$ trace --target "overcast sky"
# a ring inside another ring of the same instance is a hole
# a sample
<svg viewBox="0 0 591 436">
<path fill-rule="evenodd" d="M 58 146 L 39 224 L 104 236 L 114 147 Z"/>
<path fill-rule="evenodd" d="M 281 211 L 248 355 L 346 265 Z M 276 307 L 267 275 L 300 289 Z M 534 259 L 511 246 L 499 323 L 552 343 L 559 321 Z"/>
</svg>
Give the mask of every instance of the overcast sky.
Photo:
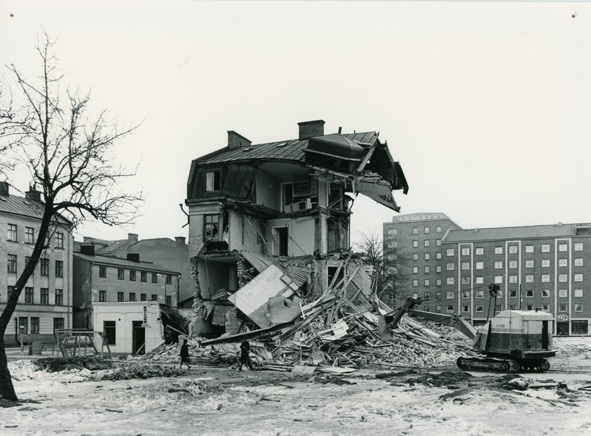
<svg viewBox="0 0 591 436">
<path fill-rule="evenodd" d="M 410 193 L 394 195 L 403 213 L 443 212 L 464 228 L 591 222 L 591 125 L 591 5 L 585 3 L 367 2 L 266 2 L 10 1 L 0 1 L 0 63 L 13 63 L 27 75 L 38 72 L 38 60 L 33 49 L 38 33 L 44 30 L 58 38 L 57 50 L 68 85 L 92 90 L 94 107 L 111 109 L 122 123 L 143 122 L 138 132 L 118 143 L 121 162 L 141 163 L 131 188 L 143 190 L 147 201 L 134 227 L 113 228 L 85 225 L 76 234 L 115 239 L 125 238 L 128 232 L 138 233 L 141 238 L 187 236 L 186 217 L 181 211 L 191 160 L 226 145 L 228 130 L 234 130 L 256 143 L 298 138 L 298 122 L 325 119 L 325 132 L 380 131 L 380 140 L 388 142 L 393 158 L 401 163 L 410 186 Z M 378 232 L 396 213 L 360 195 L 353 206 L 352 235 L 356 241 L 360 232 Z M 21 172 L 12 179 L 26 189 L 28 180 Z"/>
</svg>

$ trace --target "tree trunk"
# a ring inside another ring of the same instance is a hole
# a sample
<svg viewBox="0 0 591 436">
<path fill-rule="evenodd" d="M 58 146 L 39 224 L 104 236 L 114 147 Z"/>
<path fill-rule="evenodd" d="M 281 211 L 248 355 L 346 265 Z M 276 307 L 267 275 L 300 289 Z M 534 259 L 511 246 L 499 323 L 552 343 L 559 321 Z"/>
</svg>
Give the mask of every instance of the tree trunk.
<svg viewBox="0 0 591 436">
<path fill-rule="evenodd" d="M 44 213 L 41 222 L 35 246 L 28 262 L 23 271 L 17 280 L 14 291 L 8 300 L 0 317 L 0 394 L 1 398 L 13 401 L 18 401 L 14 388 L 8 366 L 4 338 L 5 333 L 10 320 L 17 306 L 19 297 L 26 283 L 32 275 L 44 249 L 49 227 L 53 217 L 53 199 L 48 199 L 44 205 Z"/>
<path fill-rule="evenodd" d="M 18 399 L 13 385 L 11 376 L 8 368 L 8 364 L 5 347 L 4 339 L 4 335 L 0 335 L 0 399 L 8 400 L 16 402 L 18 401 Z"/>
</svg>

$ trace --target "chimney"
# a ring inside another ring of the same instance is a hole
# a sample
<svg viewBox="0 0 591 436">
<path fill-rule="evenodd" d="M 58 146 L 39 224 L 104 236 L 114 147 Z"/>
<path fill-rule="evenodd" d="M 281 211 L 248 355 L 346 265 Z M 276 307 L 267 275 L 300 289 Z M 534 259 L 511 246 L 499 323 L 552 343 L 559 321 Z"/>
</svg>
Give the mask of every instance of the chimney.
<svg viewBox="0 0 591 436">
<path fill-rule="evenodd" d="M 136 243 L 138 242 L 138 234 L 132 233 L 128 233 L 128 241 L 130 241 Z"/>
<path fill-rule="evenodd" d="M 0 195 L 9 197 L 9 188 L 10 186 L 8 182 L 0 182 Z"/>
<path fill-rule="evenodd" d="M 175 241 L 177 244 L 184 245 L 186 244 L 186 239 L 185 237 L 177 236 L 176 238 L 175 236 Z"/>
<path fill-rule="evenodd" d="M 299 128 L 299 139 L 302 140 L 309 139 L 313 137 L 320 136 L 324 136 L 324 127 L 325 121 L 321 120 L 314 120 L 316 121 L 298 122 Z"/>
<path fill-rule="evenodd" d="M 234 131 L 228 131 L 228 149 L 233 150 L 238 149 L 243 147 L 247 147 L 251 146 L 251 141 Z"/>
<path fill-rule="evenodd" d="M 90 245 L 86 244 L 87 245 L 81 245 L 80 248 L 80 253 L 82 254 L 94 256 L 95 254 L 94 245 Z"/>
<path fill-rule="evenodd" d="M 127 253 L 127 260 L 135 262 L 139 262 L 140 260 L 140 254 L 138 253 Z"/>
<path fill-rule="evenodd" d="M 41 202 L 41 192 L 37 191 L 35 185 L 31 185 L 33 186 L 30 186 L 28 191 L 25 194 L 26 198 L 29 200 L 37 202 Z"/>
</svg>

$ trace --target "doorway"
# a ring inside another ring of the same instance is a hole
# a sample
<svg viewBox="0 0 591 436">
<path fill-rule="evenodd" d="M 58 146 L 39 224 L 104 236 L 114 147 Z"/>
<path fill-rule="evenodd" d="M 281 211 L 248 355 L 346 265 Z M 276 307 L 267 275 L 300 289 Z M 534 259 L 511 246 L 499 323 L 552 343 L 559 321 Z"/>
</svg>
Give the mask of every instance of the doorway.
<svg viewBox="0 0 591 436">
<path fill-rule="evenodd" d="M 132 354 L 135 355 L 141 354 L 145 354 L 145 328 L 142 321 L 132 321 Z"/>
<path fill-rule="evenodd" d="M 276 228 L 277 233 L 278 245 L 278 251 L 277 256 L 288 256 L 288 247 L 289 233 L 287 227 Z"/>
</svg>

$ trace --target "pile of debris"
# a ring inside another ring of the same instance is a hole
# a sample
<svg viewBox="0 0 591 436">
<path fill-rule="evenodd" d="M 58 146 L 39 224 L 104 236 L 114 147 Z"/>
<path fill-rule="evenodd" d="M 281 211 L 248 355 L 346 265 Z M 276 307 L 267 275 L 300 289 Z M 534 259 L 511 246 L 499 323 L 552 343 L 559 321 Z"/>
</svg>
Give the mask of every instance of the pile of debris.
<svg viewBox="0 0 591 436">
<path fill-rule="evenodd" d="M 307 302 L 305 297 L 297 303 L 295 319 L 261 328 L 266 310 L 252 310 L 250 314 L 259 328 L 232 334 L 227 333 L 219 338 L 189 341 L 192 362 L 203 365 L 236 364 L 241 341 L 250 341 L 252 359 L 259 369 L 280 371 L 311 372 L 317 369 L 348 370 L 366 367 L 377 368 L 405 367 L 426 368 L 454 366 L 459 355 L 468 353 L 472 342 L 462 336 L 456 336 L 454 328 L 432 324 L 437 332 L 405 314 L 388 335 L 388 340 L 382 337 L 378 324 L 378 318 L 392 310 L 369 291 L 369 287 L 349 286 L 358 276 L 358 269 L 351 275 L 344 275 L 319 297 Z M 178 344 L 161 345 L 142 358 L 162 362 L 178 362 Z M 235 294 L 234 300 L 240 308 L 240 296 Z M 293 313 L 293 304 L 286 308 Z"/>
</svg>

